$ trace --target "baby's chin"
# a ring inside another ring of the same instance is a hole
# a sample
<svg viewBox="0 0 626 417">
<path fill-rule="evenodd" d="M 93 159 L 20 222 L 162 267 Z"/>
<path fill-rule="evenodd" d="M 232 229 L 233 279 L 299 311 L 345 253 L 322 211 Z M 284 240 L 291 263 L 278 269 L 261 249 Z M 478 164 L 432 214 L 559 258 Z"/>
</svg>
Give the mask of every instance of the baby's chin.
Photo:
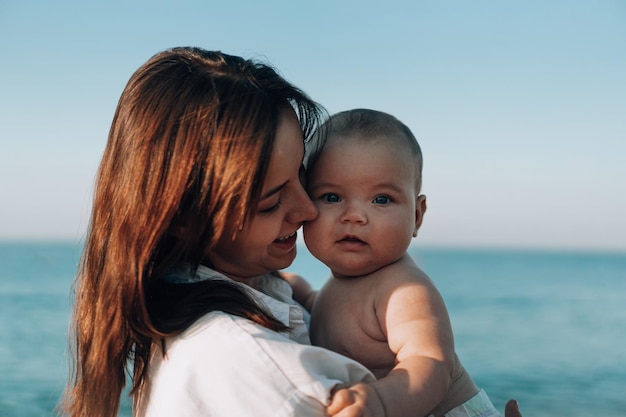
<svg viewBox="0 0 626 417">
<path fill-rule="evenodd" d="M 385 268 L 397 263 L 402 257 L 398 258 L 388 259 L 383 260 L 379 259 L 378 262 L 373 262 L 371 259 L 367 262 L 360 262 L 346 263 L 338 262 L 333 265 L 328 265 L 334 277 L 341 278 L 358 278 L 373 274 Z"/>
</svg>

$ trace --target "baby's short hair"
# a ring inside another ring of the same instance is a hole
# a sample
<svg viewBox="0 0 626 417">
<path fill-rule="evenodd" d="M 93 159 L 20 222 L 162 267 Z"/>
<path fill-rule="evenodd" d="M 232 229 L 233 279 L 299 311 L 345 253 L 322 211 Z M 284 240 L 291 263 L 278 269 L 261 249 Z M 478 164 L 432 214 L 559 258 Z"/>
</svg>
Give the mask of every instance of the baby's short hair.
<svg viewBox="0 0 626 417">
<path fill-rule="evenodd" d="M 409 128 L 402 122 L 392 115 L 384 112 L 370 109 L 358 108 L 337 113 L 331 116 L 320 129 L 317 136 L 321 146 L 308 160 L 307 169 L 314 163 L 323 148 L 323 143 L 327 140 L 339 140 L 358 136 L 364 139 L 386 140 L 395 145 L 405 146 L 415 158 L 418 193 L 421 188 L 423 161 L 422 151 L 417 140 Z"/>
</svg>

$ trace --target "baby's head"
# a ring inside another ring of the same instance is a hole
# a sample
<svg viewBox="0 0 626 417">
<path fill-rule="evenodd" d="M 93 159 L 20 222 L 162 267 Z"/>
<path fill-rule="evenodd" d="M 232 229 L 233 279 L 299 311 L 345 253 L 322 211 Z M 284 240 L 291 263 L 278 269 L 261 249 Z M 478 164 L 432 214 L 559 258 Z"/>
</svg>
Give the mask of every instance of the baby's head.
<svg viewBox="0 0 626 417">
<path fill-rule="evenodd" d="M 352 141 L 360 141 L 364 143 L 378 142 L 400 151 L 408 153 L 414 161 L 416 194 L 421 192 L 423 160 L 422 152 L 417 140 L 409 128 L 394 116 L 384 112 L 368 109 L 353 109 L 334 114 L 318 131 L 316 138 L 318 142 L 317 149 L 308 156 L 306 163 L 306 168 L 309 173 L 313 170 L 321 154 L 329 149 L 333 143 Z"/>
<path fill-rule="evenodd" d="M 305 242 L 311 253 L 331 268 L 335 276 L 356 276 L 368 274 L 398 260 L 406 253 L 412 239 L 416 236 L 426 210 L 426 197 L 420 194 L 421 185 L 422 157 L 421 149 L 409 128 L 393 116 L 383 112 L 365 109 L 356 109 L 336 114 L 323 126 L 317 136 L 319 140 L 318 149 L 306 161 L 308 193 L 319 211 L 318 218 L 304 225 Z"/>
</svg>

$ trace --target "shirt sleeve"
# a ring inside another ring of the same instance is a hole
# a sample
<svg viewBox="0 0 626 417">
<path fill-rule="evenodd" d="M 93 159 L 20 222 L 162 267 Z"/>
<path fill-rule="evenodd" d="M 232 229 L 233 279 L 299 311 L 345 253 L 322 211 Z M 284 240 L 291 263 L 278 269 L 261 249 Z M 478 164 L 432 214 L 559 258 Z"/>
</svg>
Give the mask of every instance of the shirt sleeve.
<svg viewBox="0 0 626 417">
<path fill-rule="evenodd" d="M 167 356 L 156 354 L 149 370 L 149 382 L 139 395 L 146 410 L 139 410 L 136 416 L 156 417 L 176 415 L 183 417 L 217 416 L 260 417 L 324 417 L 332 388 L 338 384 L 350 384 L 375 381 L 373 375 L 364 367 L 351 359 L 322 348 L 297 343 L 284 336 L 242 318 L 230 316 L 220 312 L 213 312 L 202 318 L 188 330 L 168 343 Z"/>
</svg>

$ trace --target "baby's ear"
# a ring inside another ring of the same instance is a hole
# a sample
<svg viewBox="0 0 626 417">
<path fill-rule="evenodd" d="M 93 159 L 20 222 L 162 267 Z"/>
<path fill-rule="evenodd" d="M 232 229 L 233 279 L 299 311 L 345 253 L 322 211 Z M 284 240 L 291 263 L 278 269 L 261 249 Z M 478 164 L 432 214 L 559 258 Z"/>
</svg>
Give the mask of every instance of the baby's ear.
<svg viewBox="0 0 626 417">
<path fill-rule="evenodd" d="M 424 195 L 418 195 L 416 199 L 415 210 L 415 226 L 413 234 L 413 237 L 417 237 L 418 231 L 421 226 L 425 213 L 427 209 L 426 196 Z"/>
</svg>

